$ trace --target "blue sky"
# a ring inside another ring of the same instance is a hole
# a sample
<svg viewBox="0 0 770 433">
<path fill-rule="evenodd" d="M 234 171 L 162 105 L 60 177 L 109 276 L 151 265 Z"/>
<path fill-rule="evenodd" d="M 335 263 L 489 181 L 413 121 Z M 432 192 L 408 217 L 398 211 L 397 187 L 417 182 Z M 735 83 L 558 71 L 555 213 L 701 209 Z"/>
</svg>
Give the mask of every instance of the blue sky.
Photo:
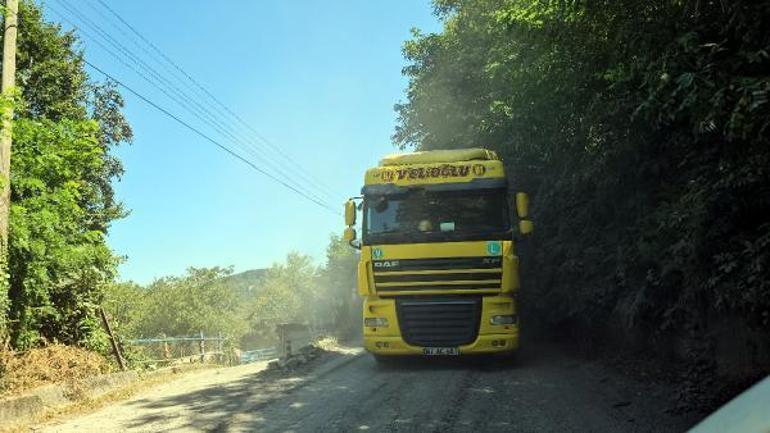
<svg viewBox="0 0 770 433">
<path fill-rule="evenodd" d="M 428 32 L 440 29 L 428 0 L 350 1 L 258 1 L 138 0 L 132 1 L 102 0 L 265 137 L 289 155 L 313 177 L 327 185 L 333 196 L 326 199 L 341 211 L 344 200 L 360 191 L 364 170 L 395 149 L 389 140 L 395 124 L 394 104 L 403 98 L 406 81 L 400 72 L 404 64 L 400 48 L 413 26 Z M 135 142 L 116 151 L 127 171 L 115 188 L 131 214 L 112 225 L 108 242 L 117 253 L 128 257 L 120 269 L 122 279 L 146 283 L 160 276 L 183 273 L 188 266 L 233 266 L 238 271 L 268 266 L 293 250 L 309 254 L 321 264 L 329 234 L 343 230 L 342 218 L 315 205 L 246 166 L 124 91 L 126 102 L 125 113 L 135 132 Z M 130 32 L 122 35 L 98 0 L 47 0 L 49 19 L 60 22 L 62 14 L 80 27 L 87 59 L 212 136 L 220 138 L 215 131 L 193 117 L 94 42 L 99 34 L 62 6 L 68 3 L 138 54 L 150 59 L 130 38 Z M 295 166 L 277 158 L 280 171 L 296 177 Z M 94 78 L 102 79 L 97 72 L 89 71 Z"/>
</svg>

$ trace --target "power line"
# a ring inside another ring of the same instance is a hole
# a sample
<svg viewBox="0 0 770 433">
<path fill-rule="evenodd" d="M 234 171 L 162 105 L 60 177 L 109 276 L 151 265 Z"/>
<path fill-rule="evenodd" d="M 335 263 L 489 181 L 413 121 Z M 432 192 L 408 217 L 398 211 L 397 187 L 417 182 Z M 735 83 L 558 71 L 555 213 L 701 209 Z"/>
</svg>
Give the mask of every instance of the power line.
<svg viewBox="0 0 770 433">
<path fill-rule="evenodd" d="M 59 1 L 69 14 L 83 22 L 88 27 L 96 32 L 98 38 L 92 40 L 103 49 L 160 91 L 183 109 L 189 112 L 227 138 L 247 153 L 249 153 L 271 169 L 288 183 L 292 183 L 299 188 L 305 188 L 296 180 L 290 178 L 279 169 L 266 157 L 261 155 L 247 142 L 235 135 L 234 131 L 217 119 L 215 115 L 204 106 L 191 98 L 157 71 L 116 40 L 99 26 L 83 15 L 77 9 L 63 1 Z M 81 32 L 86 33 L 75 24 L 58 12 L 55 8 L 50 8 Z M 103 44 L 97 39 L 100 38 L 122 53 L 122 55 L 117 54 Z M 317 199 L 322 200 L 316 193 L 309 193 Z M 126 58 L 137 66 L 132 66 L 126 62 Z M 141 69 L 150 75 L 149 77 L 137 69 Z"/>
<path fill-rule="evenodd" d="M 339 216 L 338 212 L 326 204 L 313 198 L 302 191 L 294 187 L 275 177 L 250 161 L 188 123 L 135 90 L 97 66 L 83 58 L 84 63 L 111 80 L 131 93 L 141 100 L 206 140 L 213 144 L 233 157 L 243 162 L 253 169 L 275 181 L 306 199 L 331 212 Z"/>
<path fill-rule="evenodd" d="M 128 48 L 114 38 L 100 26 L 87 17 L 73 6 L 62 0 L 57 1 L 66 9 L 69 14 L 78 19 L 95 32 L 97 36 L 93 41 L 123 64 L 160 91 L 183 109 L 211 127 L 234 144 L 260 161 L 276 174 L 274 176 L 283 178 L 285 183 L 293 184 L 297 188 L 302 189 L 319 201 L 325 201 L 313 190 L 318 186 L 312 181 L 307 181 L 308 185 L 303 185 L 300 179 L 290 177 L 278 167 L 274 163 L 267 155 L 262 155 L 252 143 L 236 135 L 237 131 L 222 121 L 204 105 L 187 94 L 161 73 L 141 59 Z M 122 54 L 117 54 L 98 41 L 99 37 Z M 70 21 L 55 9 L 50 8 L 80 31 L 83 31 L 78 26 Z M 126 58 L 135 65 L 131 65 L 126 62 Z"/>
<path fill-rule="evenodd" d="M 304 189 L 305 194 L 309 196 L 316 202 L 321 202 L 325 201 L 296 181 L 290 178 L 278 168 L 274 167 L 270 161 L 257 154 L 253 148 L 249 147 L 247 143 L 235 136 L 227 127 L 217 120 L 215 115 L 207 110 L 194 110 L 194 105 L 201 105 L 193 100 L 178 88 L 172 84 L 151 67 L 137 57 L 124 46 L 110 36 L 97 25 L 92 23 L 89 19 L 85 18 L 77 11 L 64 4 L 65 9 L 71 14 L 78 18 L 91 28 L 95 30 L 99 36 L 121 52 L 138 67 L 148 72 L 152 79 L 141 72 L 135 67 L 127 63 L 124 58 L 108 48 L 97 39 L 92 40 L 107 52 L 159 90 L 184 109 L 212 127 L 222 135 L 228 137 L 240 148 L 268 165 L 284 179 L 280 182 L 285 185 L 292 184 L 293 188 L 299 190 Z M 83 31 L 54 8 L 50 8 L 78 30 Z M 170 87 L 173 95 L 163 87 Z M 271 175 L 270 177 L 277 180 L 277 176 Z"/>
<path fill-rule="evenodd" d="M 277 154 L 282 157 L 288 162 L 298 167 L 298 171 L 302 176 L 307 172 L 298 164 L 296 160 L 287 155 L 283 150 L 261 134 L 240 116 L 208 90 L 167 55 L 159 48 L 106 3 L 102 0 L 95 0 L 100 4 L 163 59 L 181 74 L 205 95 L 228 113 L 232 117 L 251 132 L 257 138 L 268 146 Z M 307 180 L 317 186 L 319 190 L 327 194 L 330 198 L 334 198 L 334 194 L 329 192 L 329 188 L 325 183 L 314 178 L 303 177 Z"/>
</svg>

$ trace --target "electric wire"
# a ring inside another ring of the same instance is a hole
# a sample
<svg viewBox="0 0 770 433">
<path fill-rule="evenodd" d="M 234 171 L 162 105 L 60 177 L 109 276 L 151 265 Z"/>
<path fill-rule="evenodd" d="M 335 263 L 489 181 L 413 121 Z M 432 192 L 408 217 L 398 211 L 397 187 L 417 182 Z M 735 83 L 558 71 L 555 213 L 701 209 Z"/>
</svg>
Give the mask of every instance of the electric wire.
<svg viewBox="0 0 770 433">
<path fill-rule="evenodd" d="M 269 160 L 258 152 L 241 138 L 234 135 L 233 131 L 217 119 L 215 115 L 190 98 L 168 80 L 163 77 L 155 70 L 132 53 L 90 20 L 84 17 L 75 9 L 60 1 L 69 14 L 78 19 L 91 29 L 97 33 L 100 38 L 108 43 L 123 54 L 122 56 L 117 54 L 103 44 L 99 42 L 98 38 L 90 38 L 94 42 L 124 65 L 131 69 L 181 107 L 192 114 L 224 136 L 228 138 L 244 151 L 249 153 L 284 179 L 285 182 L 294 184 L 298 188 L 309 190 L 308 188 L 284 173 Z M 78 30 L 89 35 L 90 33 L 85 32 L 73 22 L 64 17 L 62 13 L 54 8 L 50 8 Z M 323 201 L 316 193 L 308 191 L 317 199 Z M 123 56 L 130 60 L 136 67 L 127 63 Z M 146 72 L 150 77 L 139 71 L 137 67 Z"/>
<path fill-rule="evenodd" d="M 202 107 L 183 92 L 163 77 L 156 71 L 95 25 L 89 20 L 71 8 L 64 5 L 69 14 L 79 19 L 96 32 L 101 38 L 121 52 L 136 65 L 136 67 L 127 63 L 122 56 L 108 48 L 97 39 L 91 38 L 93 42 L 118 60 L 125 66 L 131 69 L 173 101 L 224 136 L 226 136 L 245 152 L 250 154 L 264 164 L 281 174 L 282 172 L 248 145 L 244 140 L 237 137 L 209 111 Z M 325 202 L 315 193 L 283 174 L 282 184 L 293 184 L 294 189 L 303 190 L 317 202 Z M 52 8 L 53 12 L 57 13 L 79 31 L 84 31 L 57 10 Z M 137 69 L 137 66 L 152 76 L 152 79 Z M 164 84 L 171 89 L 171 92 L 164 88 Z M 271 175 L 272 179 L 279 176 Z M 331 208 L 327 203 L 326 207 Z"/>
<path fill-rule="evenodd" d="M 92 68 L 131 93 L 141 100 L 174 120 L 227 153 L 246 164 L 253 169 L 315 204 L 331 212 L 336 215 L 340 215 L 333 207 L 309 193 L 278 178 L 230 148 L 219 142 L 184 120 L 124 83 L 83 57 L 83 62 Z M 77 30 L 82 31 L 77 25 L 62 15 L 59 11 L 53 10 Z M 112 51 L 98 41 L 94 41 L 99 46 L 112 54 Z"/>
<path fill-rule="evenodd" d="M 196 134 L 213 144 L 223 151 L 246 164 L 253 169 L 275 181 L 306 199 L 331 212 L 339 216 L 339 212 L 322 202 L 316 200 L 300 190 L 290 185 L 275 177 L 239 154 L 188 123 L 168 110 L 157 104 L 147 97 L 128 86 L 118 79 L 86 59 L 83 59 L 84 63 L 114 82 L 141 100 Z"/>
<path fill-rule="evenodd" d="M 233 139 L 233 137 L 228 135 L 227 131 L 223 130 L 219 124 L 210 118 L 210 116 L 201 113 L 193 108 L 189 102 L 181 100 L 179 96 L 171 93 L 163 86 L 163 82 L 155 77 L 151 78 L 136 69 L 137 68 L 126 61 L 126 57 L 132 60 L 136 66 L 142 67 L 134 59 L 127 55 L 125 57 L 118 54 L 110 48 L 100 41 L 98 37 L 90 37 L 91 41 L 113 57 L 126 67 L 130 69 L 181 107 L 195 116 L 200 120 L 210 126 L 218 132 L 223 135 Z M 79 27 L 53 7 L 49 8 L 82 34 L 88 36 L 93 35 L 88 31 Z M 249 149 L 245 148 L 235 139 L 237 145 L 243 150 L 248 152 Z M 187 99 L 183 94 L 181 99 Z M 108 44 L 111 41 L 107 40 Z"/>
<path fill-rule="evenodd" d="M 306 170 L 298 164 L 296 160 L 287 155 L 283 150 L 261 134 L 250 124 L 241 117 L 201 84 L 180 66 L 111 7 L 102 0 L 95 0 L 126 27 L 137 37 L 152 49 L 157 55 L 178 72 L 201 92 L 216 104 L 223 109 L 234 119 L 246 128 L 259 140 L 272 149 L 273 153 L 278 155 L 285 159 L 289 164 L 297 166 L 299 174 L 318 187 L 331 198 L 335 197 L 328 185 L 316 178 L 310 178 L 304 175 L 309 174 Z M 133 42 L 138 46 L 140 45 L 134 40 Z M 120 32 L 125 35 L 125 32 Z M 147 50 L 141 49 L 146 52 Z"/>
</svg>

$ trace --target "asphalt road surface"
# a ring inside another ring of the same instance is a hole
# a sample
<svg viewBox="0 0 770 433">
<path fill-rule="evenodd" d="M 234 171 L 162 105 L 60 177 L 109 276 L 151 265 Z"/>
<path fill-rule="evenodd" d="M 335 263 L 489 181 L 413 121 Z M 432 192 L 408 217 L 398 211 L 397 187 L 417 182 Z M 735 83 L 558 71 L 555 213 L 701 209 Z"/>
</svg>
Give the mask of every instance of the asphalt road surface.
<svg viewBox="0 0 770 433">
<path fill-rule="evenodd" d="M 265 365 L 251 365 L 198 373 L 176 380 L 94 413 L 61 423 L 43 426 L 42 431 L 63 433 L 128 431 L 143 432 L 187 431 L 244 432 L 627 432 L 681 432 L 693 425 L 697 419 L 672 415 L 665 410 L 671 406 L 671 391 L 664 386 L 628 379 L 594 362 L 579 361 L 553 348 L 533 350 L 514 363 L 502 360 L 470 361 L 462 359 L 411 359 L 393 367 L 380 368 L 369 355 L 349 353 L 332 356 L 289 374 L 257 374 Z"/>
</svg>

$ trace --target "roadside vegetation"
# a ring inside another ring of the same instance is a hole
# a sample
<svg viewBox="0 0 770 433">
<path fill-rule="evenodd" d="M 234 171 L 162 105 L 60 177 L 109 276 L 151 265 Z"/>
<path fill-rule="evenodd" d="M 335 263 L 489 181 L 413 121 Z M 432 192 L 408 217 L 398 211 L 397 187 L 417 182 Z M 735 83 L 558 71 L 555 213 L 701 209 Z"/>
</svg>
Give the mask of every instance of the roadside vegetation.
<svg viewBox="0 0 770 433">
<path fill-rule="evenodd" d="M 601 1 L 435 0 L 435 9 L 445 25 L 440 34 L 415 33 L 403 48 L 409 63 L 404 72 L 409 80 L 406 100 L 395 107 L 400 118 L 393 140 L 403 149 L 490 147 L 501 153 L 514 179 L 513 189 L 532 193 L 537 232 L 523 255 L 525 314 L 592 351 L 604 347 L 635 349 L 691 370 L 685 375 L 700 383 L 744 385 L 770 372 L 770 85 L 767 74 L 770 69 L 770 3 L 746 1 Z"/>
<path fill-rule="evenodd" d="M 19 26 L 25 29 L 18 38 L 16 116 L 14 124 L 13 168 L 11 178 L 11 214 L 10 219 L 9 272 L 3 279 L 7 284 L 0 294 L 0 337 L 11 349 L 24 350 L 55 342 L 105 352 L 109 346 L 95 311 L 106 287 L 114 280 L 119 259 L 107 245 L 106 234 L 111 222 L 127 214 L 121 204 L 115 200 L 112 182 L 122 174 L 122 165 L 111 153 L 116 146 L 131 142 L 133 132 L 121 112 L 124 101 L 111 83 L 94 81 L 85 73 L 82 52 L 73 33 L 63 32 L 59 26 L 44 22 L 41 12 L 33 2 L 26 0 L 20 3 Z"/>
<path fill-rule="evenodd" d="M 123 100 L 114 83 L 95 81 L 85 70 L 84 55 L 77 35 L 44 20 L 40 7 L 31 0 L 21 0 L 19 11 L 19 31 L 17 62 L 17 94 L 15 100 L 2 102 L 15 104 L 10 235 L 8 274 L 0 277 L 0 393 L 22 390 L 38 384 L 59 382 L 66 378 L 99 373 L 116 368 L 99 312 L 102 307 L 111 319 L 120 343 L 130 338 L 221 333 L 233 347 L 250 347 L 274 343 L 275 323 L 296 321 L 332 332 L 350 326 L 355 266 L 355 255 L 337 236 L 330 239 L 327 262 L 319 267 L 307 256 L 295 252 L 271 268 L 234 275 L 230 268 L 191 268 L 185 275 L 163 277 L 145 286 L 117 281 L 117 268 L 122 259 L 109 248 L 106 238 L 111 223 L 129 213 L 114 196 L 113 183 L 124 173 L 121 163 L 112 152 L 118 146 L 132 142 L 132 129 L 122 113 Z"/>
<path fill-rule="evenodd" d="M 72 383 L 83 379 L 113 371 L 107 359 L 95 352 L 74 346 L 55 344 L 18 354 L 8 350 L 0 350 L 0 365 L 3 369 L 0 373 L 0 396 L 21 392 L 43 385 L 54 383 Z"/>
<path fill-rule="evenodd" d="M 445 28 L 437 34 L 415 33 L 405 44 L 407 97 L 396 109 L 399 121 L 392 140 L 403 149 L 486 147 L 499 151 L 514 179 L 513 189 L 531 193 L 537 230 L 522 253 L 524 323 L 537 322 L 587 349 L 621 348 L 649 354 L 680 368 L 699 385 L 738 389 L 770 371 L 770 32 L 769 1 L 626 0 L 607 1 L 433 0 Z M 87 75 L 77 36 L 45 21 L 32 0 L 20 1 L 17 95 L 15 103 L 9 273 L 0 277 L 0 392 L 60 380 L 30 369 L 46 363 L 54 370 L 59 354 L 81 374 L 105 371 L 110 346 L 98 314 L 101 307 L 109 314 L 120 342 L 130 338 L 223 333 L 235 347 L 252 348 L 273 343 L 275 325 L 284 322 L 308 323 L 318 329 L 339 332 L 359 326 L 359 313 L 352 305 L 356 255 L 338 236 L 331 237 L 325 262 L 319 267 L 307 256 L 295 252 L 269 268 L 235 275 L 230 267 L 192 268 L 184 275 L 161 278 L 145 286 L 115 280 L 120 259 L 106 243 L 111 222 L 128 215 L 111 187 L 124 171 L 113 150 L 132 141 L 132 129 L 122 114 L 123 100 L 113 83 L 96 81 Z"/>
<path fill-rule="evenodd" d="M 116 146 L 132 142 L 132 130 L 122 113 L 123 99 L 112 83 L 93 80 L 84 69 L 83 53 L 75 33 L 62 31 L 59 25 L 45 22 L 38 6 L 30 0 L 21 0 L 19 7 L 19 27 L 24 29 L 18 36 L 16 95 L 13 101 L 3 101 L 15 105 L 13 156 L 9 240 L 8 273 L 0 278 L 0 393 L 19 391 L 38 385 L 77 379 L 111 370 L 110 363 L 103 355 L 109 352 L 109 343 L 98 315 L 98 308 L 108 287 L 114 282 L 120 260 L 107 245 L 106 235 L 111 222 L 128 214 L 115 198 L 112 183 L 124 172 L 121 163 L 112 153 Z"/>
<path fill-rule="evenodd" d="M 344 334 L 358 324 L 358 310 L 354 310 L 355 266 L 357 258 L 352 249 L 339 237 L 332 235 L 328 246 L 326 262 L 321 267 L 316 266 L 310 257 L 297 253 L 289 253 L 285 260 L 266 269 L 234 274 L 230 268 L 190 268 L 185 275 L 160 278 L 144 287 L 131 282 L 110 284 L 105 292 L 104 307 L 111 315 L 114 327 L 121 338 L 198 335 L 200 331 L 209 336 L 221 334 L 227 338 L 229 346 L 247 349 L 272 346 L 277 342 L 276 325 L 282 323 L 295 323 L 308 324 L 317 331 L 332 334 Z"/>
</svg>

